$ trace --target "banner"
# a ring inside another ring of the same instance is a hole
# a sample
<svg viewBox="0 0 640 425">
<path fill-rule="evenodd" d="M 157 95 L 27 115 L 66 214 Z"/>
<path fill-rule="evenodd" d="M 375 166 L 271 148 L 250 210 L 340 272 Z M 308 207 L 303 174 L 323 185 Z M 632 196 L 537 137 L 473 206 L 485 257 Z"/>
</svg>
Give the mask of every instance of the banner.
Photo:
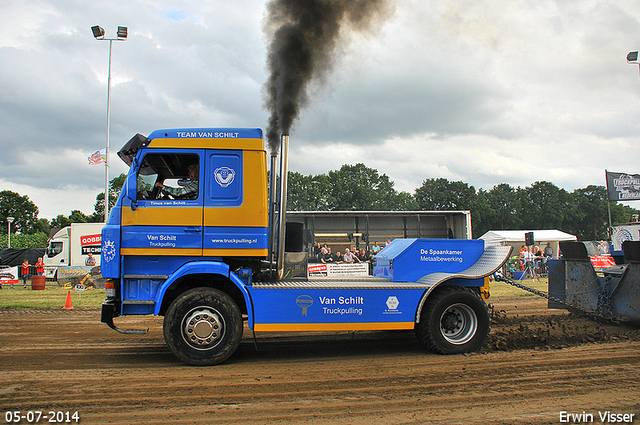
<svg viewBox="0 0 640 425">
<path fill-rule="evenodd" d="M 601 256 L 590 256 L 590 260 L 593 266 L 596 271 L 600 271 L 603 269 L 610 267 L 615 266 L 615 262 L 613 258 L 614 257 L 608 256 L 603 255 Z"/>
<path fill-rule="evenodd" d="M 631 174 L 610 172 L 605 170 L 606 174 L 607 189 L 609 201 L 619 201 L 640 200 L 640 175 L 636 174 Z"/>
<path fill-rule="evenodd" d="M 19 281 L 18 270 L 18 266 L 10 267 L 2 266 L 0 269 L 0 284 L 17 284 Z"/>
<path fill-rule="evenodd" d="M 99 256 L 101 253 L 101 234 L 95 234 L 93 235 L 87 235 L 81 236 L 80 240 L 81 244 L 81 251 L 82 255 L 88 255 L 89 253 L 94 254 Z"/>
<path fill-rule="evenodd" d="M 82 278 L 88 274 L 91 274 L 92 269 L 96 268 L 96 273 L 98 269 L 94 266 L 62 266 L 57 269 L 57 283 L 65 283 L 70 281 L 74 279 Z"/>
<path fill-rule="evenodd" d="M 342 263 L 338 264 L 334 263 L 319 264 L 317 263 L 308 265 L 308 274 L 309 278 L 347 278 L 363 276 L 367 276 L 369 273 L 369 263 L 365 262 L 361 263 Z"/>
<path fill-rule="evenodd" d="M 89 165 L 96 165 L 104 163 L 106 163 L 106 148 L 97 151 L 91 154 L 86 154 L 87 160 L 88 158 Z"/>
</svg>

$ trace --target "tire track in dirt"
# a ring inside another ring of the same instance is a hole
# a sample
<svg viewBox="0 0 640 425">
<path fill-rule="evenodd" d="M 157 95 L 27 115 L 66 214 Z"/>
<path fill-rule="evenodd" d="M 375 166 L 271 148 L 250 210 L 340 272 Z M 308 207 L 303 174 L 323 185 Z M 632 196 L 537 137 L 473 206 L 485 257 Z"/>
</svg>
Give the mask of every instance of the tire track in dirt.
<svg viewBox="0 0 640 425">
<path fill-rule="evenodd" d="M 566 340 L 564 349 L 551 349 L 541 342 L 533 349 L 499 349 L 488 346 L 482 352 L 456 356 L 440 356 L 421 352 L 412 332 L 378 332 L 301 334 L 261 334 L 257 336 L 259 352 L 255 352 L 251 332 L 246 332 L 238 353 L 223 365 L 202 368 L 183 365 L 170 354 L 161 338 L 161 319 L 133 318 L 124 323 L 130 327 L 151 327 L 148 336 L 122 336 L 99 323 L 99 313 L 87 311 L 41 314 L 0 314 L 0 405 L 3 409 L 79 411 L 83 423 L 176 423 L 213 422 L 366 424 L 371 423 L 491 423 L 558 424 L 560 410 L 576 412 L 606 410 L 631 413 L 640 412 L 640 342 L 636 329 L 589 323 L 586 328 L 582 318 L 537 310 L 534 304 L 527 316 L 515 315 L 507 309 L 507 315 L 492 326 L 498 338 L 515 338 L 522 323 L 535 332 L 545 332 L 550 320 L 587 333 L 603 328 L 609 339 L 601 343 L 578 343 Z"/>
</svg>

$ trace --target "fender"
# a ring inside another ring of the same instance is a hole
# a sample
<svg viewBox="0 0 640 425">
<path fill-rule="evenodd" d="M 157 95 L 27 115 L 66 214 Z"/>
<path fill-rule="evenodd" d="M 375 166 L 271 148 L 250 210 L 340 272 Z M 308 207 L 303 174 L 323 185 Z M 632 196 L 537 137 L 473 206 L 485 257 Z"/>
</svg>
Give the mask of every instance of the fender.
<svg viewBox="0 0 640 425">
<path fill-rule="evenodd" d="M 463 279 L 457 278 L 453 276 L 448 276 L 437 281 L 427 288 L 423 294 L 417 307 L 415 318 L 415 323 L 420 323 L 421 315 L 424 305 L 427 299 L 433 292 L 436 288 L 442 284 L 447 281 L 454 281 L 452 282 L 448 282 L 454 285 L 465 287 L 476 287 L 479 285 L 469 284 L 465 284 L 465 281 L 470 281 L 467 279 Z"/>
<path fill-rule="evenodd" d="M 240 290 L 243 295 L 247 310 L 249 321 L 251 323 L 253 319 L 253 311 L 251 298 L 244 284 L 238 276 L 234 273 L 230 273 L 229 266 L 225 263 L 213 261 L 193 261 L 185 264 L 172 273 L 164 283 L 160 287 L 156 296 L 156 301 L 154 315 L 159 315 L 160 309 L 167 289 L 178 279 L 185 276 L 193 274 L 215 274 L 223 276 L 228 279 Z"/>
<path fill-rule="evenodd" d="M 428 286 L 418 306 L 416 313 L 416 323 L 419 323 L 422 309 L 428 297 L 438 285 L 446 281 L 459 278 L 464 279 L 481 279 L 494 273 L 506 262 L 510 255 L 512 250 L 512 246 L 491 246 L 486 247 L 480 258 L 472 265 L 468 269 L 454 273 L 434 273 L 428 274 L 417 280 L 418 283 L 422 283 Z M 461 286 L 482 286 L 480 285 L 466 285 L 462 284 Z"/>
</svg>

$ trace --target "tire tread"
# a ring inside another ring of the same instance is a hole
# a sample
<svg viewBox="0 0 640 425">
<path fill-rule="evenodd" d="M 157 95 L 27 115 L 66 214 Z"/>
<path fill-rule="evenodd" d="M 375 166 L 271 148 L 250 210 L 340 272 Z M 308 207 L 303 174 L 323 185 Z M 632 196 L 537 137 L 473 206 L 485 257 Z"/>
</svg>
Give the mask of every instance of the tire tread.
<svg viewBox="0 0 640 425">
<path fill-rule="evenodd" d="M 473 351 L 480 349 L 490 331 L 491 324 L 488 307 L 482 298 L 470 288 L 455 286 L 441 286 L 428 298 L 422 311 L 420 318 L 420 323 L 416 323 L 416 335 L 421 346 L 428 351 L 438 354 L 456 354 Z M 480 317 L 477 311 L 479 325 L 476 334 L 470 342 L 461 346 L 454 346 L 445 341 L 440 341 L 441 337 L 439 330 L 439 322 L 434 331 L 433 321 L 439 321 L 439 318 L 434 317 L 435 312 L 440 309 L 442 303 L 449 297 L 461 294 L 465 294 L 473 297 L 481 303 L 485 317 Z"/>
</svg>

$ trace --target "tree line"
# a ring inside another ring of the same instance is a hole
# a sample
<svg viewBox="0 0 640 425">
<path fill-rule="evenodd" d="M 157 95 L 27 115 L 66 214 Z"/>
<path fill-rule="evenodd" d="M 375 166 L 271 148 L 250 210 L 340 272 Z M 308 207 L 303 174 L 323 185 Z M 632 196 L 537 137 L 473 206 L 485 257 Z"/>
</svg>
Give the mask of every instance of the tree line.
<svg viewBox="0 0 640 425">
<path fill-rule="evenodd" d="M 608 238 L 608 207 L 607 192 L 604 186 L 592 185 L 569 192 L 547 181 L 538 181 L 526 187 L 513 187 L 505 183 L 495 185 L 491 190 L 477 189 L 462 181 L 450 181 L 444 178 L 428 178 L 412 193 L 396 191 L 389 177 L 361 164 L 343 165 L 340 169 L 317 175 L 304 175 L 294 172 L 288 174 L 289 184 L 287 196 L 287 209 L 297 211 L 351 211 L 364 210 L 387 211 L 430 211 L 471 210 L 473 237 L 476 238 L 491 230 L 516 230 L 557 229 L 577 236 L 579 240 L 602 240 Z M 628 223 L 632 214 L 640 213 L 637 209 L 611 202 L 612 224 Z"/>
<path fill-rule="evenodd" d="M 21 195 L 15 192 L 6 190 L 0 192 L 0 227 L 0 249 L 8 246 L 7 234 L 8 228 L 7 217 L 15 217 L 11 227 L 11 248 L 45 248 L 49 237 L 52 230 L 68 226 L 72 223 L 104 222 L 104 192 L 99 193 L 96 197 L 93 213 L 88 215 L 79 210 L 72 210 L 69 215 L 60 214 L 51 220 L 38 217 L 39 209 L 26 195 Z M 126 178 L 125 173 L 110 180 L 109 201 L 111 208 L 115 203 Z"/>
<path fill-rule="evenodd" d="M 289 171 L 288 178 L 287 209 L 293 211 L 427 211 L 470 210 L 472 217 L 473 238 L 477 238 L 490 230 L 515 230 L 558 229 L 577 236 L 579 240 L 602 240 L 608 238 L 608 219 L 607 192 L 604 186 L 592 185 L 569 192 L 547 181 L 538 181 L 526 187 L 513 187 L 505 183 L 495 185 L 491 190 L 477 189 L 461 181 L 450 181 L 444 178 L 428 178 L 412 194 L 395 190 L 393 181 L 386 175 L 360 163 L 353 165 L 344 165 L 338 170 L 331 170 L 325 174 L 307 175 Z M 104 222 L 104 192 L 97 194 L 93 213 L 89 215 L 75 209 L 68 215 L 61 214 L 51 220 L 38 217 L 38 208 L 27 196 L 6 190 L 0 192 L 0 247 L 7 247 L 7 216 L 16 218 L 11 227 L 13 248 L 44 248 L 51 230 L 64 227 L 76 222 Z M 637 209 L 612 202 L 610 206 L 613 225 L 629 222 L 631 215 L 640 213 Z M 110 181 L 110 206 L 114 205 L 126 178 L 124 173 Z"/>
</svg>

